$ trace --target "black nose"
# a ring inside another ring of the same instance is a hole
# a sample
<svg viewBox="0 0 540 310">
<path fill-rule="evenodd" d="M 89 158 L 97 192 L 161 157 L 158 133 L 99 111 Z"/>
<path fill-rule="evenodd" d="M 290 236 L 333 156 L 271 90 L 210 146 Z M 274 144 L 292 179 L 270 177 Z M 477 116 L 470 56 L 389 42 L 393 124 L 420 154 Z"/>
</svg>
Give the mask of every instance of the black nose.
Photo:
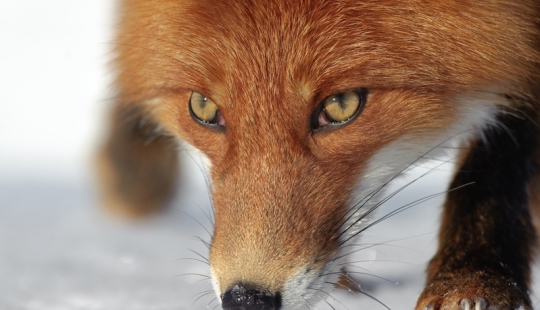
<svg viewBox="0 0 540 310">
<path fill-rule="evenodd" d="M 279 294 L 273 295 L 267 292 L 263 292 L 259 290 L 240 285 L 235 285 L 234 287 L 226 292 L 221 296 L 222 302 L 222 306 L 224 310 L 276 310 L 280 309 L 281 302 L 281 298 Z"/>
</svg>

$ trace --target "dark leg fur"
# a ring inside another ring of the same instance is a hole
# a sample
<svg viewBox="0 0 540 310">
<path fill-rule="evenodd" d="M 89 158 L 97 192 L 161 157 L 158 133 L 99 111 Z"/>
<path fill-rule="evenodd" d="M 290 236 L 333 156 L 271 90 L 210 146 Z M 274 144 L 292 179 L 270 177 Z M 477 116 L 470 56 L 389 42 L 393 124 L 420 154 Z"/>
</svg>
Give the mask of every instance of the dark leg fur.
<svg viewBox="0 0 540 310">
<path fill-rule="evenodd" d="M 117 108 L 113 114 L 113 121 L 107 142 L 101 152 L 99 160 L 100 183 L 106 207 L 115 212 L 135 216 L 141 216 L 155 211 L 162 207 L 171 196 L 176 179 L 178 167 L 176 146 L 172 138 L 158 135 L 153 124 L 142 117 L 142 109 L 135 106 L 129 106 L 125 108 Z"/>
<path fill-rule="evenodd" d="M 486 130 L 487 139 L 474 141 L 452 183 L 451 188 L 474 182 L 448 194 L 443 215 L 443 223 L 441 228 L 439 250 L 431 262 L 428 271 L 427 285 L 418 302 L 417 309 L 520 309 L 532 309 L 528 293 L 530 267 L 536 235 L 532 223 L 529 205 L 529 196 L 528 187 L 538 172 L 536 157 L 540 141 L 539 127 L 527 117 L 537 118 L 532 110 L 523 109 L 523 117 L 517 117 L 502 113 L 498 118 L 503 127 Z"/>
</svg>

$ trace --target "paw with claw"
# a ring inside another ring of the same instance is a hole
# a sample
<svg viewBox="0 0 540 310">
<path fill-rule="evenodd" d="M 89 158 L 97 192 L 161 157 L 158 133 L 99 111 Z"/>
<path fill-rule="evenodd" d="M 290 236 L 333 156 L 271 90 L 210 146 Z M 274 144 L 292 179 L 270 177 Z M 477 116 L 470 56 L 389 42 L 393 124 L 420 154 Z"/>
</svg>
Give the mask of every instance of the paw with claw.
<svg viewBox="0 0 540 310">
<path fill-rule="evenodd" d="M 423 310 L 449 309 L 470 310 L 504 310 L 496 305 L 488 305 L 487 301 L 483 298 L 477 298 L 479 297 L 471 299 L 467 298 L 462 299 L 459 303 L 459 308 L 453 307 L 455 308 L 445 306 L 444 308 L 436 308 L 434 301 L 427 306 Z M 525 310 L 524 306 L 520 306 L 511 310 Z"/>
<path fill-rule="evenodd" d="M 527 292 L 527 289 L 521 287 L 514 282 L 501 279 L 494 276 L 487 276 L 481 273 L 477 273 L 472 276 L 466 277 L 452 274 L 436 277 L 429 283 L 420 297 L 415 310 L 532 310 Z"/>
</svg>

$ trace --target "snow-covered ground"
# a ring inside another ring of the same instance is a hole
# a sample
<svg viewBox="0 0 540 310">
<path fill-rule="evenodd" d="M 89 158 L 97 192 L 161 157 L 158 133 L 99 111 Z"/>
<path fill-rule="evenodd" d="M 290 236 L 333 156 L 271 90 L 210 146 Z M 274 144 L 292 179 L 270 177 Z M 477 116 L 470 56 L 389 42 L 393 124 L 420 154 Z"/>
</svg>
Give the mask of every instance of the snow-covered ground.
<svg viewBox="0 0 540 310">
<path fill-rule="evenodd" d="M 210 209 L 203 179 L 189 155 L 182 158 L 183 171 L 177 197 L 168 212 L 144 221 L 134 222 L 110 219 L 100 213 L 92 176 L 92 157 L 102 131 L 104 115 L 109 103 L 108 76 L 106 72 L 107 52 L 110 48 L 108 33 L 114 23 L 112 19 L 114 2 L 110 0 L 1 0 L 0 8 L 0 309 L 59 309 L 134 309 L 220 309 L 206 277 L 208 270 L 204 263 L 182 258 L 200 258 L 195 252 L 204 256 L 208 251 L 196 237 L 208 240 L 211 225 L 202 211 Z M 394 310 L 412 309 L 422 288 L 425 265 L 435 250 L 437 225 L 441 200 L 437 199 L 415 207 L 385 221 L 366 232 L 361 240 L 364 245 L 377 244 L 358 253 L 352 260 L 357 262 L 351 271 L 372 274 L 377 276 L 354 274 L 364 289 Z M 451 169 L 446 166 L 411 186 L 379 211 L 379 217 L 410 201 L 444 190 Z M 343 291 L 335 291 L 325 298 L 336 309 L 385 309 L 369 298 Z M 534 302 L 540 308 L 540 286 L 536 283 Z M 333 309 L 324 302 L 319 302 L 317 309 Z M 422 173 L 426 168 L 420 167 L 415 173 Z M 540 278 L 537 267 L 535 274 L 538 283 Z"/>
</svg>

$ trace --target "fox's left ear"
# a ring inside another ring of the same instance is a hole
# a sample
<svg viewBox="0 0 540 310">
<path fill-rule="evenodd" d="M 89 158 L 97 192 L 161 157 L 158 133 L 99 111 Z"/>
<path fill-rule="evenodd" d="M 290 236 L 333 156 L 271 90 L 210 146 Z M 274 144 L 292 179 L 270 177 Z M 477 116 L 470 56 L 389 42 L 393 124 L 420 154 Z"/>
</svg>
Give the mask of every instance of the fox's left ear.
<svg viewBox="0 0 540 310">
<path fill-rule="evenodd" d="M 144 111 L 142 107 L 136 104 L 122 105 L 117 104 L 113 110 L 107 139 L 99 153 L 98 164 L 98 175 L 103 202 L 106 208 L 115 213 L 125 214 L 134 217 L 144 216 L 160 209 L 172 195 L 177 176 L 178 166 L 176 143 L 174 139 L 160 134 L 156 130 L 156 126 Z"/>
</svg>

